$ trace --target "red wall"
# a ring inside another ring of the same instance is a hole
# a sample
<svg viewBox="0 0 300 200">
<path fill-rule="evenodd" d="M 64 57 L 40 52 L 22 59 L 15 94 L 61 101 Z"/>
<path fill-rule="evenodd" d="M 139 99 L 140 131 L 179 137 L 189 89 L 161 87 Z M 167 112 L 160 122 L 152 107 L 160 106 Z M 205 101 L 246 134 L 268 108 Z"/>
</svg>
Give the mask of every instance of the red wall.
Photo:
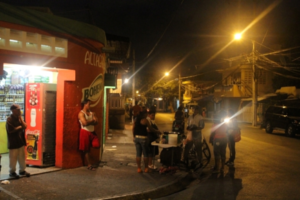
<svg viewBox="0 0 300 200">
<path fill-rule="evenodd" d="M 82 89 L 90 86 L 93 81 L 99 74 L 103 74 L 103 87 L 104 85 L 105 54 L 101 54 L 102 58 L 103 58 L 102 63 L 103 68 L 88 63 L 84 64 L 85 56 L 87 51 L 99 54 L 100 50 L 103 46 L 101 43 L 87 39 L 75 37 L 69 35 L 65 35 L 46 32 L 39 29 L 1 22 L 1 27 L 5 27 L 18 30 L 43 34 L 68 39 L 68 57 L 66 58 L 47 56 L 35 54 L 4 50 L 0 49 L 0 74 L 3 74 L 3 63 L 8 63 L 26 65 L 33 65 L 37 66 L 42 65 L 47 62 L 46 66 L 61 69 L 71 70 L 75 71 L 75 81 L 63 81 L 64 77 L 66 77 L 61 75 L 68 72 L 66 71 L 59 71 L 58 90 L 58 95 L 57 103 L 62 105 L 57 114 L 57 129 L 56 166 L 64 168 L 72 168 L 82 166 L 80 154 L 78 150 L 79 136 L 79 132 L 80 126 L 78 120 L 78 113 L 81 109 Z M 99 125 L 95 126 L 95 130 L 101 142 L 102 135 L 103 103 L 103 96 L 104 92 L 102 87 L 101 99 L 96 106 L 90 109 L 95 113 L 99 119 Z M 92 150 L 92 155 L 99 160 L 99 150 Z M 72 71 L 69 75 L 69 79 L 72 79 Z"/>
</svg>

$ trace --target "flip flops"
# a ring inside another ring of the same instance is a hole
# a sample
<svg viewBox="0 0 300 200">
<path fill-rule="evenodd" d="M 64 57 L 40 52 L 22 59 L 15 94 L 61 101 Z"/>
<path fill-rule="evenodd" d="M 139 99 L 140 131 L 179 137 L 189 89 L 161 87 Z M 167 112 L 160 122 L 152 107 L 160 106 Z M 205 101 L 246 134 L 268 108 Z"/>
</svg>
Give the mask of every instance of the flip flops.
<svg viewBox="0 0 300 200">
<path fill-rule="evenodd" d="M 87 169 L 93 171 L 97 170 L 96 169 L 95 167 L 89 166 L 88 165 Z"/>
</svg>

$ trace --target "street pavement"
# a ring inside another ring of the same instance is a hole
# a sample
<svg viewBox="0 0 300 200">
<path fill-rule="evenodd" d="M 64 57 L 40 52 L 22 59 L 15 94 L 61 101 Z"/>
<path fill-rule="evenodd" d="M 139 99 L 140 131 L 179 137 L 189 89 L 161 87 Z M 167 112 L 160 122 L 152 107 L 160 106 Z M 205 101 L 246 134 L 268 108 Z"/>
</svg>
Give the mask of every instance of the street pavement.
<svg viewBox="0 0 300 200">
<path fill-rule="evenodd" d="M 23 177 L 17 180 L 10 180 L 10 184 L 6 185 L 1 185 L 0 190 L 0 199 L 6 200 L 15 199 L 42 199 L 44 200 L 57 199 L 143 199 L 158 198 L 169 195 L 182 190 L 196 178 L 191 174 L 186 172 L 180 171 L 173 174 L 159 174 L 158 170 L 150 173 L 137 173 L 137 169 L 135 161 L 135 148 L 132 136 L 132 126 L 128 121 L 125 126 L 125 130 L 111 130 L 104 151 L 102 161 L 96 171 L 91 171 L 83 167 L 78 168 L 45 173 L 37 173 L 29 178 Z M 155 164 L 159 169 L 160 163 L 156 161 Z"/>
<path fill-rule="evenodd" d="M 123 130 L 111 130 L 105 148 L 102 161 L 96 171 L 89 171 L 84 167 L 37 174 L 29 178 L 22 178 L 18 180 L 11 180 L 10 185 L 0 185 L 0 199 L 46 199 L 67 199 L 135 199 L 180 200 L 184 199 L 195 200 L 201 199 L 210 200 L 226 199 L 230 200 L 243 199 L 299 199 L 300 175 L 300 151 L 299 147 L 300 135 L 292 138 L 284 136 L 283 131 L 274 130 L 274 134 L 268 134 L 258 127 L 253 127 L 249 124 L 240 124 L 242 135 L 242 140 L 236 144 L 237 153 L 234 167 L 225 167 L 224 174 L 211 174 L 210 168 L 213 164 L 213 156 L 209 166 L 203 172 L 200 177 L 192 173 L 182 172 L 171 174 L 160 174 L 156 172 L 138 174 L 136 171 L 135 152 L 131 130 L 132 126 L 128 122 Z M 161 130 L 169 130 L 173 115 L 158 113 L 156 121 Z M 212 124 L 207 120 L 202 134 L 207 140 Z M 160 168 L 160 163 L 156 161 L 156 165 Z M 227 158 L 229 153 L 227 150 Z"/>
<path fill-rule="evenodd" d="M 224 174 L 210 174 L 205 177 L 205 180 L 195 180 L 188 185 L 185 190 L 179 192 L 171 195 L 155 199 L 158 200 L 183 200 L 181 199 L 196 200 L 202 199 L 207 200 L 250 200 L 254 199 L 281 200 L 291 199 L 295 200 L 299 200 L 300 174 L 300 148 L 299 150 L 300 134 L 293 137 L 286 137 L 283 130 L 274 130 L 272 134 L 265 133 L 265 130 L 258 127 L 253 127 L 249 124 L 239 123 L 242 134 L 242 140 L 236 144 L 236 158 L 234 167 L 225 167 Z M 205 131 L 203 131 L 204 137 L 208 138 L 211 123 L 207 122 Z M 229 151 L 227 151 L 227 159 L 229 155 Z"/>
</svg>

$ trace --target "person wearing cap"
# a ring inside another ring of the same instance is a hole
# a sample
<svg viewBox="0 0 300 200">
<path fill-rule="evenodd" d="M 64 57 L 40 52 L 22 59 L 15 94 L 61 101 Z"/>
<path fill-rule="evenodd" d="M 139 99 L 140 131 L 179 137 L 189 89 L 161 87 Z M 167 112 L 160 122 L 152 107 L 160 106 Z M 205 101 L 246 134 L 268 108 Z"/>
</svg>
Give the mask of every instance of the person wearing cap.
<svg viewBox="0 0 300 200">
<path fill-rule="evenodd" d="M 81 125 L 79 143 L 79 149 L 82 153 L 83 166 L 84 164 L 84 157 L 85 157 L 88 163 L 87 169 L 92 171 L 96 171 L 96 167 L 92 164 L 92 159 L 90 153 L 90 149 L 91 147 L 95 148 L 99 148 L 100 146 L 99 140 L 95 132 L 94 131 L 94 126 L 98 124 L 98 120 L 95 114 L 96 113 L 91 112 L 90 109 L 90 101 L 89 99 L 85 99 L 81 104 L 82 104 L 82 110 L 79 112 L 78 117 L 79 121 Z"/>
<path fill-rule="evenodd" d="M 8 141 L 9 157 L 9 176 L 15 178 L 19 178 L 19 176 L 20 175 L 24 175 L 29 176 L 31 175 L 29 173 L 25 171 L 26 166 L 25 159 L 25 148 L 26 144 L 25 135 L 25 129 L 27 128 L 27 124 L 24 121 L 21 115 L 20 105 L 14 104 L 12 105 L 11 105 L 10 109 L 12 113 L 7 119 L 6 124 L 6 128 Z M 19 163 L 19 175 L 16 173 L 16 166 L 17 162 Z"/>
</svg>

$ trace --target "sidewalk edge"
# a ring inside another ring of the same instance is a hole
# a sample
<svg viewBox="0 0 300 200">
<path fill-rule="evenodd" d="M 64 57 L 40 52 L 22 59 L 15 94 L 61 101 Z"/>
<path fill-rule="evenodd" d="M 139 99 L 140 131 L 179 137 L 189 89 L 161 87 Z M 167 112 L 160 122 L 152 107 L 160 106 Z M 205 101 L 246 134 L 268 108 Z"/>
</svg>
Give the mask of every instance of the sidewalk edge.
<svg viewBox="0 0 300 200">
<path fill-rule="evenodd" d="M 146 199 L 151 199 L 163 197 L 173 194 L 180 191 L 184 189 L 188 186 L 192 179 L 195 179 L 188 173 L 186 173 L 183 177 L 179 178 L 176 180 L 169 184 L 164 185 L 157 188 L 142 192 L 137 192 L 125 194 L 120 196 L 108 197 L 97 199 L 100 200 L 127 200 Z"/>
</svg>

